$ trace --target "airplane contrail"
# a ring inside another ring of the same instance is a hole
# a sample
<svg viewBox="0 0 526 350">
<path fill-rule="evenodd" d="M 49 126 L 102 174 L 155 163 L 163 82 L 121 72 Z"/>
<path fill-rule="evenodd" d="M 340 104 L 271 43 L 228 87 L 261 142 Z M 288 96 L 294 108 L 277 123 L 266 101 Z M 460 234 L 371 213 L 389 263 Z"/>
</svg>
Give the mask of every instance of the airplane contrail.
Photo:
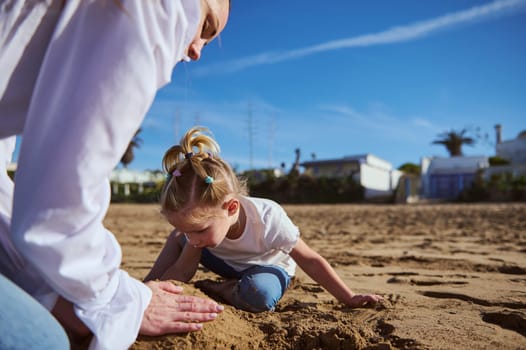
<svg viewBox="0 0 526 350">
<path fill-rule="evenodd" d="M 435 18 L 406 25 L 393 27 L 383 31 L 340 39 L 302 48 L 285 51 L 275 51 L 265 52 L 255 55 L 205 66 L 193 70 L 193 76 L 203 76 L 211 74 L 231 73 L 259 65 L 272 64 L 289 60 L 296 59 L 318 53 L 348 48 L 362 47 L 403 42 L 419 39 L 442 30 L 448 29 L 458 25 L 495 18 L 500 15 L 513 14 L 526 4 L 526 0 L 497 0 L 490 3 L 451 13 Z"/>
</svg>

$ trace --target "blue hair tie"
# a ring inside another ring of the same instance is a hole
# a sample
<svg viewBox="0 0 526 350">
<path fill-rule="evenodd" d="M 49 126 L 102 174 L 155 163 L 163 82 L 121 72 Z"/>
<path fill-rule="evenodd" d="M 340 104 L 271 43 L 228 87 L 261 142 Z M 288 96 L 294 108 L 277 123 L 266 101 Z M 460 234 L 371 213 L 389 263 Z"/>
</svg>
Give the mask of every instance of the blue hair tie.
<svg viewBox="0 0 526 350">
<path fill-rule="evenodd" d="M 206 176 L 204 180 L 205 180 L 205 183 L 210 184 L 212 184 L 214 182 L 214 178 L 210 176 Z"/>
<path fill-rule="evenodd" d="M 190 159 L 194 154 L 193 152 L 189 152 L 185 154 L 185 159 Z"/>
</svg>

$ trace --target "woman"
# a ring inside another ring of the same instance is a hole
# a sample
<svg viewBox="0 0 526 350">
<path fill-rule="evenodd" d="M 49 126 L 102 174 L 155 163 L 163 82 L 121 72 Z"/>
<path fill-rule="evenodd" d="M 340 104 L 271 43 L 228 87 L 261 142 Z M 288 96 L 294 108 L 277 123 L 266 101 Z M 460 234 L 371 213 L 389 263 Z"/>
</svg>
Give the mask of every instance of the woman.
<svg viewBox="0 0 526 350">
<path fill-rule="evenodd" d="M 113 235 L 102 224 L 110 199 L 108 176 L 141 123 L 158 89 L 169 81 L 173 67 L 182 59 L 199 60 L 202 48 L 222 31 L 228 19 L 229 2 L 224 0 L 135 1 L 85 0 L 17 1 L 0 0 L 0 131 L 0 273 L 0 288 L 14 299 L 2 298 L 1 306 L 12 319 L 0 318 L 0 327 L 11 336 L 0 338 L 0 347 L 25 348 L 20 342 L 34 338 L 34 348 L 69 348 L 67 341 L 51 317 L 25 334 L 21 328 L 46 313 L 32 298 L 53 312 L 73 341 L 82 341 L 92 333 L 91 348 L 125 349 L 133 343 L 138 333 L 149 335 L 199 330 L 203 322 L 213 320 L 223 308 L 212 301 L 180 295 L 181 289 L 166 283 L 150 282 L 143 284 L 120 269 L 121 250 Z M 5 168 L 13 150 L 15 135 L 23 135 L 14 190 Z"/>
</svg>

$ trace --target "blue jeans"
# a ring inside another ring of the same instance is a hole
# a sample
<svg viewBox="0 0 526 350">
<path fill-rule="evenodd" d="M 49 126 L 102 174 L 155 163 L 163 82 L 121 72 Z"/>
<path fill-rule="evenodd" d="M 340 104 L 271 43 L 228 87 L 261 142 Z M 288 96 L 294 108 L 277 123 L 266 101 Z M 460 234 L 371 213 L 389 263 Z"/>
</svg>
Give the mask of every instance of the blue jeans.
<svg viewBox="0 0 526 350">
<path fill-rule="evenodd" d="M 0 349 L 70 349 L 68 338 L 64 330 L 56 319 L 52 316 L 50 312 L 23 290 L 4 276 L 0 274 L 0 328 L 2 331 L 0 338 Z"/>
<path fill-rule="evenodd" d="M 207 249 L 203 249 L 201 260 L 201 264 L 215 273 L 223 277 L 233 279 L 239 279 L 233 293 L 233 306 L 240 309 L 252 312 L 272 311 L 285 292 L 290 282 L 291 278 L 283 268 L 271 265 L 265 266 L 254 266 L 238 272 L 221 259 L 214 255 Z"/>
</svg>

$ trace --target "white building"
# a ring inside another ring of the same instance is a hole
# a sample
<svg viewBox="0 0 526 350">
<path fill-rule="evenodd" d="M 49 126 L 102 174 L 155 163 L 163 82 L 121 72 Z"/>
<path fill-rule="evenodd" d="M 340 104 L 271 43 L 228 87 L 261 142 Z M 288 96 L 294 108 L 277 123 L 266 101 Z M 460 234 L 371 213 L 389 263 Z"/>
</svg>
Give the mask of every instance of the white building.
<svg viewBox="0 0 526 350">
<path fill-rule="evenodd" d="M 507 165 L 492 166 L 484 172 L 484 176 L 485 180 L 488 180 L 494 176 L 498 176 L 504 174 L 508 174 L 515 178 L 522 176 L 526 176 L 526 130 L 520 132 L 516 138 L 510 140 L 502 141 L 501 136 L 502 126 L 499 124 L 495 126 L 496 132 L 496 156 L 507 160 L 511 163 Z"/>
<path fill-rule="evenodd" d="M 466 188 L 470 187 L 479 171 L 489 168 L 489 159 L 485 156 L 457 156 L 448 158 L 438 157 L 423 157 L 421 163 L 421 176 L 422 194 L 424 198 L 439 199 L 455 199 Z"/>
<path fill-rule="evenodd" d="M 495 128 L 497 133 L 496 148 L 496 155 L 507 160 L 512 164 L 526 164 L 526 130 L 521 132 L 515 139 L 503 141 L 501 139 L 501 131 L 502 127 L 500 125 L 496 125 Z"/>
<path fill-rule="evenodd" d="M 124 190 L 124 194 L 129 196 L 130 192 L 130 184 L 138 184 L 138 192 L 142 193 L 145 185 L 152 185 L 165 179 L 165 176 L 160 172 L 144 171 L 140 171 L 132 170 L 125 168 L 121 168 L 119 169 L 114 169 L 110 176 L 110 181 L 112 185 L 112 192 L 116 195 L 119 191 L 119 184 L 123 184 Z"/>
<path fill-rule="evenodd" d="M 330 177 L 328 178 L 338 177 L 353 176 L 354 180 L 364 187 L 365 191 L 364 195 L 366 199 L 389 196 L 393 194 L 398 184 L 399 179 L 403 173 L 393 168 L 390 163 L 382 159 L 371 154 L 362 154 L 364 155 L 347 156 L 339 159 L 317 160 L 307 161 L 300 164 L 304 169 L 304 174 L 308 174 L 317 177 Z"/>
</svg>

